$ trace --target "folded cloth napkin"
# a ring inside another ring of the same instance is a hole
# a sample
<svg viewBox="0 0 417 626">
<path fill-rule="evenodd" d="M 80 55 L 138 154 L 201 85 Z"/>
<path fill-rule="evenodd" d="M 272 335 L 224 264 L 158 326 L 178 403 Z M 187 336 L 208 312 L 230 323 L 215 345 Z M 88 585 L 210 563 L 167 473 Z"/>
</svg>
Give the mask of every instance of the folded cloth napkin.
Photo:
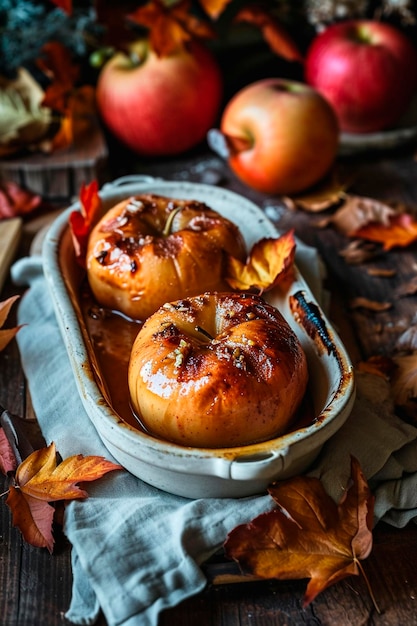
<svg viewBox="0 0 417 626">
<path fill-rule="evenodd" d="M 238 499 L 203 499 L 191 500 L 161 492 L 124 471 L 111 473 L 88 486 L 88 500 L 71 502 L 65 509 L 64 530 L 72 545 L 73 583 L 72 600 L 66 617 L 75 624 L 94 624 L 101 609 L 110 626 L 156 626 L 160 612 L 201 591 L 207 583 L 200 565 L 221 546 L 230 530 L 273 508 L 272 499 L 267 495 Z M 338 500 L 350 473 L 350 454 L 357 457 L 376 494 L 376 519 L 383 519 L 400 527 L 417 517 L 417 430 L 396 418 L 386 401 L 388 393 L 381 378 L 374 397 L 368 393 L 369 382 L 358 375 L 358 395 L 352 414 L 344 426 L 326 445 L 311 472 L 320 477 L 327 491 Z M 29 386 L 35 411 L 47 443 L 54 441 L 63 458 L 74 454 L 99 455 L 111 459 L 83 408 L 56 320 L 39 256 L 17 260 L 11 271 L 16 285 L 30 285 L 19 305 L 19 323 L 26 324 L 17 335 L 23 365 Z M 311 271 L 316 252 L 301 248 L 296 261 L 302 272 L 304 263 L 309 276 L 318 279 L 318 273 Z"/>
</svg>

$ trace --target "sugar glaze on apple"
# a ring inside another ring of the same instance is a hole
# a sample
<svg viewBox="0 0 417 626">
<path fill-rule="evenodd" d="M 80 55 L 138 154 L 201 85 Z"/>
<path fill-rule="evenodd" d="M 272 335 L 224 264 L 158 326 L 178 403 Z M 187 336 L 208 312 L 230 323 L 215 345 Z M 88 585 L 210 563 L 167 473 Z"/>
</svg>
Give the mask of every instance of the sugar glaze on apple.
<svg viewBox="0 0 417 626">
<path fill-rule="evenodd" d="M 306 357 L 299 340 L 279 311 L 256 295 L 232 293 L 208 293 L 166 304 L 147 320 L 139 332 L 133 346 L 128 369 L 128 381 L 131 403 L 138 418 L 148 431 L 158 437 L 181 445 L 203 448 L 217 448 L 243 446 L 278 436 L 288 429 L 305 394 L 308 378 Z"/>
</svg>

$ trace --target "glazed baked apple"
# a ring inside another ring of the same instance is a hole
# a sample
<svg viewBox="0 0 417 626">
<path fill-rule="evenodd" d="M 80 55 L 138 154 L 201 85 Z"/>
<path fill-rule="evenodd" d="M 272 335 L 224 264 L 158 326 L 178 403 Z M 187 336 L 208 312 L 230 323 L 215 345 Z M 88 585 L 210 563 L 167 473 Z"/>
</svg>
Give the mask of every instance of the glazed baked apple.
<svg viewBox="0 0 417 626">
<path fill-rule="evenodd" d="M 208 293 L 166 304 L 145 321 L 134 343 L 129 364 L 128 379 L 131 402 L 137 417 L 149 433 L 166 440 L 185 446 L 213 448 L 242 446 L 279 436 L 289 428 L 306 390 L 308 375 L 306 357 L 299 340 L 282 315 L 259 296 L 234 293 Z"/>
<path fill-rule="evenodd" d="M 121 312 L 134 319 L 143 320 L 156 311 L 163 303 L 209 291 L 223 291 L 229 289 L 223 277 L 226 252 L 243 261 L 246 257 L 245 243 L 237 226 L 203 203 L 193 200 L 180 200 L 153 194 L 144 194 L 125 199 L 107 212 L 90 233 L 86 261 L 89 284 L 96 299 L 101 305 Z"/>
</svg>

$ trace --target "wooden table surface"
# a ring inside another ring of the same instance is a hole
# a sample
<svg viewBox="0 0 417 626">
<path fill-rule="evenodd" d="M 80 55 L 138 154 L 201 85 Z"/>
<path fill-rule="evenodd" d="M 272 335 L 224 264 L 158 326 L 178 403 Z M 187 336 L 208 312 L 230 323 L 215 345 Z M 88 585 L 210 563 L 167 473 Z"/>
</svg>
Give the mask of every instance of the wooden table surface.
<svg viewBox="0 0 417 626">
<path fill-rule="evenodd" d="M 350 577 L 325 590 L 306 610 L 301 607 L 306 581 L 273 581 L 219 584 L 210 582 L 205 591 L 161 615 L 160 625 L 203 626 L 331 625 L 346 626 L 362 624 L 386 626 L 417 626 L 417 529 L 414 523 L 401 530 L 380 523 L 375 529 L 373 551 L 363 565 L 381 611 L 377 614 L 362 577 Z M 317 228 L 318 215 L 286 209 L 281 198 L 264 196 L 249 190 L 237 181 L 218 158 L 204 150 L 175 160 L 144 162 L 110 155 L 108 179 L 130 173 L 148 174 L 178 180 L 190 180 L 222 185 L 252 198 L 273 217 L 281 230 L 293 228 L 301 239 L 319 249 L 327 266 L 333 305 L 331 316 L 355 363 L 360 359 L 377 354 L 390 354 L 397 331 L 412 319 L 416 306 L 416 295 L 400 299 L 394 297 L 400 282 L 415 275 L 416 245 L 384 255 L 372 263 L 395 268 L 397 275 L 389 280 L 370 277 L 361 266 L 348 266 L 338 252 L 347 242 L 333 228 Z M 71 593 L 70 545 L 59 534 L 54 555 L 25 544 L 17 530 L 12 527 L 9 509 L 3 502 L 0 507 L 0 621 L 3 626 L 54 626 L 67 623 L 63 615 L 69 605 Z M 397 151 L 343 157 L 338 165 L 353 178 L 351 192 L 380 199 L 401 201 L 417 207 L 417 165 L 415 146 L 406 146 Z M 12 342 L 0 355 L 0 404 L 11 412 L 30 418 L 32 411 L 16 342 Z M 372 314 L 348 308 L 349 301 L 356 296 L 363 296 L 375 300 L 395 302 L 390 311 Z M 43 222 L 44 218 L 26 222 L 18 255 L 26 255 L 32 237 Z M 20 291 L 7 280 L 0 296 L 1 300 Z M 210 576 L 221 571 L 222 563 L 208 570 Z M 7 490 L 7 481 L 1 476 L 0 491 Z M 107 623 L 102 617 L 97 624 L 103 626 Z M 13 314 L 7 323 L 13 324 Z"/>
</svg>

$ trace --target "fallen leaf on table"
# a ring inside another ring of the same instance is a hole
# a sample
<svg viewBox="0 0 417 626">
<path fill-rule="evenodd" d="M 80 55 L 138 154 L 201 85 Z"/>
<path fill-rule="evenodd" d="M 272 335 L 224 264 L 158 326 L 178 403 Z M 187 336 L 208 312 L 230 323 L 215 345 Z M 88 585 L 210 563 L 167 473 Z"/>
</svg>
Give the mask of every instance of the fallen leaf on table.
<svg viewBox="0 0 417 626">
<path fill-rule="evenodd" d="M 69 217 L 69 223 L 71 231 L 72 239 L 76 257 L 80 265 L 84 266 L 89 233 L 101 209 L 101 199 L 98 192 L 98 182 L 95 180 L 87 185 L 83 184 L 80 191 L 80 211 L 72 211 Z"/>
<path fill-rule="evenodd" d="M 41 205 L 42 200 L 41 196 L 34 193 L 21 187 L 16 183 L 12 181 L 0 181 L 0 219 L 25 215 L 33 211 Z"/>
<path fill-rule="evenodd" d="M 262 578 L 286 580 L 310 578 L 303 601 L 305 607 L 324 589 L 348 576 L 361 574 L 360 560 L 367 558 L 372 550 L 372 532 L 374 500 L 357 459 L 351 458 L 351 479 L 341 500 L 338 504 L 326 493 L 322 484 L 317 478 L 301 476 L 273 484 L 269 489 L 269 493 L 278 505 L 277 509 L 259 516 L 248 524 L 236 527 L 228 536 L 224 548 L 227 556 L 237 561 L 243 572 Z"/>
<path fill-rule="evenodd" d="M 0 428 L 0 471 L 5 475 L 11 472 L 15 472 L 18 464 L 15 456 L 3 428 Z"/>
<path fill-rule="evenodd" d="M 13 296 L 3 301 L 0 301 L 0 351 L 4 349 L 8 344 L 15 336 L 22 326 L 22 325 L 7 329 L 2 328 L 6 320 L 11 308 L 16 300 L 21 296 Z"/>
<path fill-rule="evenodd" d="M 401 297 L 403 296 L 407 296 L 414 295 L 417 293 L 417 276 L 414 276 L 409 280 L 401 285 L 396 291 L 397 295 Z"/>
<path fill-rule="evenodd" d="M 27 457 L 17 468 L 15 474 L 15 485 L 11 486 L 6 502 L 12 511 L 14 526 L 18 527 L 27 542 L 37 547 L 46 547 L 51 552 L 53 548 L 52 525 L 54 513 L 54 508 L 47 503 L 63 500 L 83 499 L 88 497 L 87 492 L 78 486 L 78 483 L 97 480 L 110 471 L 124 469 L 120 466 L 99 456 L 92 456 L 74 455 L 58 463 L 55 444 L 51 443 L 48 447 L 37 450 Z"/>
<path fill-rule="evenodd" d="M 370 356 L 366 361 L 361 361 L 357 363 L 356 368 L 358 371 L 365 372 L 379 376 L 389 381 L 395 369 L 395 366 L 391 358 L 380 355 Z"/>
<path fill-rule="evenodd" d="M 406 247 L 417 241 L 417 222 L 410 214 L 404 213 L 403 214 L 391 216 L 388 225 L 377 223 L 370 223 L 351 233 L 350 236 L 357 237 L 383 244 L 383 250 L 388 251 L 395 247 Z"/>
<path fill-rule="evenodd" d="M 373 268 L 368 268 L 366 269 L 366 273 L 370 276 L 384 278 L 390 278 L 396 275 L 396 270 L 392 268 L 381 268 L 371 267 Z"/>
<path fill-rule="evenodd" d="M 407 404 L 409 400 L 413 400 L 417 398 L 417 352 L 413 353 L 413 354 L 401 356 L 394 356 L 393 361 L 396 367 L 394 374 L 391 380 L 391 385 L 395 401 L 397 405 L 402 406 Z"/>
<path fill-rule="evenodd" d="M 222 14 L 226 7 L 232 0 L 199 0 L 199 3 L 204 10 L 212 19 L 216 19 Z"/>
<path fill-rule="evenodd" d="M 357 265 L 373 259 L 380 254 L 380 249 L 376 244 L 360 240 L 354 240 L 349 242 L 348 245 L 339 251 L 339 255 L 350 265 Z"/>
<path fill-rule="evenodd" d="M 396 344 L 396 350 L 401 351 L 412 352 L 417 351 L 417 319 L 413 319 L 407 328 L 398 338 Z"/>
<path fill-rule="evenodd" d="M 288 207 L 292 205 L 307 212 L 316 213 L 328 210 L 346 199 L 347 195 L 347 189 L 350 182 L 340 180 L 340 177 L 334 172 L 331 177 L 327 178 L 321 183 L 308 192 L 291 197 L 284 197 L 284 201 Z"/>
<path fill-rule="evenodd" d="M 384 302 L 374 301 L 364 297 L 354 297 L 349 302 L 349 309 L 358 309 L 362 308 L 371 311 L 377 312 L 381 312 L 386 311 L 392 308 L 393 304 L 389 302 Z"/>
<path fill-rule="evenodd" d="M 229 285 L 234 289 L 245 291 L 253 289 L 258 290 L 260 294 L 271 289 L 279 283 L 292 277 L 293 266 L 296 246 L 293 229 L 277 238 L 265 238 L 258 241 L 252 248 L 245 264 L 232 256 L 228 256 L 225 278 Z"/>
<path fill-rule="evenodd" d="M 357 236 L 359 229 L 366 226 L 370 223 L 381 224 L 387 227 L 389 226 L 391 216 L 397 215 L 397 210 L 386 203 L 367 197 L 352 195 L 347 195 L 344 203 L 333 215 L 321 221 L 319 226 L 326 227 L 331 224 L 342 234 L 350 237 Z"/>
</svg>

